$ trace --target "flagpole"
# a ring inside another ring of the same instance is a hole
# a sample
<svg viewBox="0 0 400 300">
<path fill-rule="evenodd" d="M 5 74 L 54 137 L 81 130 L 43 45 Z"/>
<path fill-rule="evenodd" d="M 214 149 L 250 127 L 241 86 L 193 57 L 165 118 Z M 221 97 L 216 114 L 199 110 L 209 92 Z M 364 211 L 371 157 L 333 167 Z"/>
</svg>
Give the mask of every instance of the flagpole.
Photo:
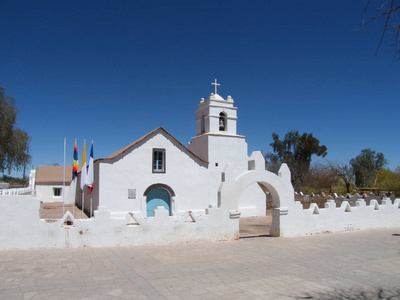
<svg viewBox="0 0 400 300">
<path fill-rule="evenodd" d="M 73 202 L 72 213 L 75 218 L 74 214 L 74 210 L 76 198 L 76 176 L 74 180 L 74 185 L 73 198 Z"/>
<path fill-rule="evenodd" d="M 84 138 L 84 144 L 82 156 L 82 160 L 81 175 L 81 181 L 82 197 L 81 202 L 82 214 L 82 218 L 83 220 L 84 208 L 84 190 L 86 183 L 86 171 L 87 173 L 86 166 L 86 141 Z"/>
<path fill-rule="evenodd" d="M 83 220 L 84 208 L 84 188 L 83 186 L 82 193 L 82 218 Z"/>
<path fill-rule="evenodd" d="M 90 192 L 90 219 L 92 216 L 92 193 L 91 195 L 92 191 L 91 189 Z M 92 138 L 91 153 L 91 158 L 93 161 L 93 156 L 92 158 L 93 152 L 92 152 L 93 150 L 93 140 Z M 90 159 L 89 161 L 89 166 L 90 164 Z M 90 187 L 93 188 L 93 185 Z M 89 168 L 91 168 L 90 165 Z M 93 184 L 92 182 L 91 184 Z"/>
<path fill-rule="evenodd" d="M 75 160 L 78 161 L 78 158 L 76 157 L 75 159 L 75 148 L 77 139 L 75 138 L 74 150 L 74 154 L 73 171 L 74 172 L 73 175 L 74 186 L 73 195 L 73 204 L 72 213 L 74 217 L 74 209 L 76 205 L 76 202 L 77 178 L 74 168 L 75 164 Z M 78 167 L 79 169 L 79 164 Z M 77 152 L 76 155 L 77 156 Z"/>
<path fill-rule="evenodd" d="M 63 217 L 65 214 L 65 168 L 66 152 L 66 138 L 64 138 L 64 159 L 63 176 Z"/>
</svg>

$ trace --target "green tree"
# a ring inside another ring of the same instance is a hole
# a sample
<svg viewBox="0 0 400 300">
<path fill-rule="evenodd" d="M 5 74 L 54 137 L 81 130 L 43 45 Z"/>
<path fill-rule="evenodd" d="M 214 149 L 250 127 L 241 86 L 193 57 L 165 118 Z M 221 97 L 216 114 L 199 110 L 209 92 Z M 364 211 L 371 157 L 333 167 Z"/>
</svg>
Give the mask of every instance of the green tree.
<svg viewBox="0 0 400 300">
<path fill-rule="evenodd" d="M 379 172 L 387 163 L 387 161 L 382 153 L 379 152 L 377 153 L 369 148 L 361 151 L 361 153 L 356 157 L 350 160 L 350 164 L 354 170 L 355 180 L 355 185 L 358 187 L 375 187 L 378 179 Z"/>
<path fill-rule="evenodd" d="M 396 196 L 397 195 L 400 195 L 400 169 L 398 166 L 395 171 L 391 171 L 388 167 L 387 169 L 382 169 L 378 171 L 378 175 L 377 186 L 382 190 L 386 192 L 394 192 Z"/>
<path fill-rule="evenodd" d="M 272 135 L 273 141 L 270 145 L 273 149 L 273 153 L 267 153 L 266 156 L 267 166 L 269 170 L 277 172 L 276 171 L 282 163 L 287 163 L 291 171 L 293 187 L 297 190 L 301 190 L 305 185 L 307 176 L 309 175 L 310 166 L 313 154 L 314 155 L 325 157 L 327 154 L 327 147 L 324 145 L 320 145 L 320 141 L 308 133 L 303 133 L 301 136 L 298 131 L 293 130 L 286 133 L 284 139 L 280 140 L 278 134 L 274 133 Z"/>
<path fill-rule="evenodd" d="M 30 147 L 30 141 L 31 139 L 27 132 L 15 127 L 18 111 L 16 107 L 14 98 L 5 94 L 5 89 L 0 86 L 0 169 L 3 174 L 6 169 L 9 173 L 13 170 L 23 170 L 23 175 L 25 178 L 25 167 L 31 162 Z"/>
</svg>

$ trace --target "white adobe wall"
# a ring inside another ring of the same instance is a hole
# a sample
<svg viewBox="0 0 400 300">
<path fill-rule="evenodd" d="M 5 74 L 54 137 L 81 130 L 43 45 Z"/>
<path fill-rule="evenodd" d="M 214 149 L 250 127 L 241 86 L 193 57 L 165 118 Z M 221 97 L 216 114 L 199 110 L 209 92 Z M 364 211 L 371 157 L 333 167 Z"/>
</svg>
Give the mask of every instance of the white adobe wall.
<svg viewBox="0 0 400 300">
<path fill-rule="evenodd" d="M 29 176 L 29 186 L 28 186 L 31 190 L 35 190 L 35 186 L 36 174 L 36 170 L 31 170 Z"/>
<path fill-rule="evenodd" d="M 257 183 L 253 183 L 247 188 L 243 192 L 240 198 L 239 203 L 239 210 L 241 214 L 241 217 L 245 217 L 264 216 L 266 215 L 266 195 L 261 188 Z"/>
<path fill-rule="evenodd" d="M 59 188 L 63 191 L 63 185 L 41 184 L 36 184 L 35 188 L 36 192 L 36 198 L 44 202 L 61 202 L 63 201 L 62 192 L 60 196 L 54 196 L 54 188 Z M 65 188 L 65 203 L 68 204 L 72 204 L 73 199 L 72 201 L 73 196 L 68 185 L 66 185 Z"/>
<path fill-rule="evenodd" d="M 217 192 L 221 183 L 221 174 L 228 163 L 234 176 L 238 176 L 244 172 L 248 171 L 248 164 L 250 159 L 247 154 L 248 147 L 244 136 L 223 136 L 211 133 L 193 138 L 189 145 L 189 149 L 203 157 L 209 161 L 210 178 L 209 182 L 210 192 L 209 196 L 211 205 L 216 205 L 218 196 Z M 266 195 L 256 182 L 245 190 L 242 194 L 239 203 L 239 210 L 243 217 L 262 216 L 266 216 Z"/>
<path fill-rule="evenodd" d="M 299 236 L 320 233 L 367 229 L 390 227 L 400 227 L 400 199 L 396 199 L 393 203 L 389 198 L 382 200 L 382 206 L 376 200 L 372 200 L 368 207 L 363 199 L 357 200 L 355 207 L 351 207 L 347 201 L 343 202 L 340 207 L 336 207 L 335 200 L 329 200 L 325 204 L 325 208 L 320 208 L 313 202 L 309 208 L 304 210 L 302 205 L 299 201 L 295 201 L 295 205 L 289 209 L 287 215 L 281 215 L 280 221 L 281 229 L 281 236 Z"/>
<path fill-rule="evenodd" d="M 167 138 L 162 134 L 157 134 L 148 140 L 138 145 L 132 152 L 115 159 L 111 162 L 105 161 L 99 164 L 100 179 L 99 186 L 99 205 L 106 207 L 109 211 L 122 212 L 132 211 L 140 217 L 146 217 L 146 197 L 143 196 L 147 188 L 152 185 L 158 183 L 167 185 L 174 191 L 176 196 L 172 198 L 172 215 L 182 215 L 185 211 L 189 210 L 204 214 L 205 208 L 210 205 L 209 196 L 209 171 L 206 167 L 206 163 L 200 164 L 194 159 L 182 151 L 182 147 L 172 140 Z M 152 162 L 153 148 L 161 148 L 166 149 L 166 173 L 152 173 Z M 128 189 L 136 189 L 136 199 L 128 199 Z"/>
<path fill-rule="evenodd" d="M 186 212 L 180 216 L 168 216 L 168 212 L 162 207 L 158 207 L 153 218 L 140 218 L 131 211 L 117 217 L 103 207 L 99 207 L 93 219 L 74 219 L 70 212 L 67 212 L 63 219 L 52 222 L 47 222 L 39 218 L 40 200 L 31 198 L 31 196 L 3 196 L 0 202 L 0 249 L 25 248 L 46 248 L 123 246 L 136 245 L 177 243 L 201 241 L 231 240 L 238 238 L 239 230 L 239 216 L 231 215 L 226 211 L 213 207 L 206 209 L 206 214 L 202 215 Z M 66 226 L 63 221 L 68 217 L 73 221 L 73 226 Z"/>
</svg>

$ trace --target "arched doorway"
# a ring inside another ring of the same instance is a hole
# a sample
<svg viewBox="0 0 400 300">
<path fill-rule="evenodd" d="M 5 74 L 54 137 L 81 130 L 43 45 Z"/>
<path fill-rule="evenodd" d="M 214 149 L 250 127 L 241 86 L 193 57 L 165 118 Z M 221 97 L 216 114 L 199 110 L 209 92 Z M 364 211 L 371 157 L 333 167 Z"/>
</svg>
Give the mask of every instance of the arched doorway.
<svg viewBox="0 0 400 300">
<path fill-rule="evenodd" d="M 151 217 L 153 216 L 153 212 L 156 208 L 158 206 L 162 206 L 167 210 L 168 210 L 170 215 L 171 215 L 171 211 L 170 198 L 169 194 L 165 189 L 161 188 L 154 188 L 148 193 L 146 203 L 146 213 L 147 217 Z"/>
<path fill-rule="evenodd" d="M 222 174 L 223 181 L 220 186 L 218 194 L 218 207 L 231 212 L 237 211 L 239 206 L 239 200 L 242 193 L 250 184 L 255 183 L 265 187 L 269 192 L 272 198 L 272 222 L 269 236 L 285 236 L 285 231 L 286 223 L 282 217 L 287 216 L 289 208 L 294 205 L 294 190 L 290 178 L 290 171 L 286 164 L 282 164 L 278 175 L 265 170 L 260 167 L 259 170 L 250 170 L 236 177 L 232 176 L 228 167 Z"/>
<path fill-rule="evenodd" d="M 246 188 L 242 192 L 239 203 L 239 210 L 240 214 L 239 225 L 239 238 L 243 238 L 264 237 L 269 236 L 272 223 L 272 216 L 273 200 L 270 192 L 264 184 L 256 182 L 251 184 Z"/>
<path fill-rule="evenodd" d="M 169 211 L 169 215 L 172 216 L 172 203 L 171 198 L 175 196 L 174 191 L 168 186 L 164 184 L 158 183 L 159 184 L 154 184 L 147 188 L 144 194 L 146 197 L 146 217 L 153 217 L 153 212 L 157 206 L 162 206 Z"/>
</svg>

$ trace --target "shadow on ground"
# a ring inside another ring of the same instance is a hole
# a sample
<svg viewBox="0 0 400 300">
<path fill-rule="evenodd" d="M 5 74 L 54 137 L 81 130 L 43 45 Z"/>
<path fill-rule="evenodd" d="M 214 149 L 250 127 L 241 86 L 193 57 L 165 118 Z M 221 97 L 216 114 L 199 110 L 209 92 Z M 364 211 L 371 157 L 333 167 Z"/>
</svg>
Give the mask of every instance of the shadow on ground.
<svg viewBox="0 0 400 300">
<path fill-rule="evenodd" d="M 308 299 L 329 300 L 333 299 L 358 300 L 376 299 L 380 300 L 387 299 L 385 300 L 394 299 L 400 299 L 400 289 L 383 289 L 381 288 L 376 290 L 370 291 L 365 291 L 357 289 L 341 290 L 337 290 L 330 292 L 307 293 L 303 296 L 299 297 L 291 297 L 294 299 Z"/>
</svg>

